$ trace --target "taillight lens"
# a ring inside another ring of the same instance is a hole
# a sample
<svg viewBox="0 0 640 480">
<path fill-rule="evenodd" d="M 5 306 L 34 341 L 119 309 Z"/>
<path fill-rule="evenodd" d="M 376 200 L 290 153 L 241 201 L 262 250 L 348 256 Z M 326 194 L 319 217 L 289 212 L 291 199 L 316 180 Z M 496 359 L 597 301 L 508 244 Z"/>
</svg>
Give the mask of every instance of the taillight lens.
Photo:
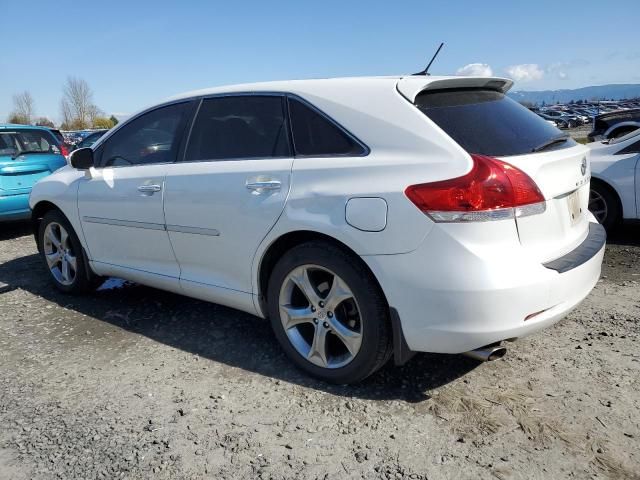
<svg viewBox="0 0 640 480">
<path fill-rule="evenodd" d="M 495 220 L 525 216 L 544 212 L 546 208 L 545 199 L 536 184 L 526 173 L 503 161 L 487 156 L 472 154 L 473 166 L 470 172 L 461 177 L 442 181 L 409 186 L 405 191 L 406 196 L 421 210 L 437 222 L 451 222 Z"/>
<path fill-rule="evenodd" d="M 67 144 L 62 143 L 61 145 L 60 143 L 60 151 L 63 156 L 68 156 L 69 154 L 69 148 L 65 145 Z"/>
</svg>

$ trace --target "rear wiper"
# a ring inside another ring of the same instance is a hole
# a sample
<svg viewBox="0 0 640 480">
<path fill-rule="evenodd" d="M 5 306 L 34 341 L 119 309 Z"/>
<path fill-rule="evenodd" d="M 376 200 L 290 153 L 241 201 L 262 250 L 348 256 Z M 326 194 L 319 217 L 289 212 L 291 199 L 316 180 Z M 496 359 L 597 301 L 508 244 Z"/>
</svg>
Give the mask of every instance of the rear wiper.
<svg viewBox="0 0 640 480">
<path fill-rule="evenodd" d="M 562 143 L 566 141 L 570 138 L 570 134 L 563 133 L 563 134 L 556 136 L 536 147 L 532 149 L 532 153 L 539 152 L 548 148 L 549 147 L 558 143 Z"/>
</svg>

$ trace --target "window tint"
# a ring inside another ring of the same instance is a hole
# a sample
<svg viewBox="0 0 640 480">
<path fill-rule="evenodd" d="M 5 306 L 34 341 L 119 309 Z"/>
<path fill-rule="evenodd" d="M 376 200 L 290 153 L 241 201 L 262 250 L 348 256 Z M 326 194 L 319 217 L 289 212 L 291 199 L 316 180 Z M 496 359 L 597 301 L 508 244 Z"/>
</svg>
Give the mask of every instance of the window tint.
<svg viewBox="0 0 640 480">
<path fill-rule="evenodd" d="M 188 103 L 182 103 L 159 108 L 132 120 L 117 131 L 106 141 L 101 155 L 100 166 L 125 166 L 160 163 L 168 163 L 175 160 L 177 150 L 181 132 L 179 130 Z"/>
<path fill-rule="evenodd" d="M 289 106 L 295 151 L 297 155 L 329 156 L 334 155 L 361 155 L 365 153 L 365 149 L 326 117 L 298 100 L 290 99 Z"/>
<path fill-rule="evenodd" d="M 209 160 L 227 160 L 244 158 L 267 158 L 291 156 L 283 106 L 283 97 L 275 96 L 229 96 L 205 99 L 201 105 L 191 133 L 185 159 L 186 161 Z"/>
<path fill-rule="evenodd" d="M 560 135 L 560 131 L 552 125 L 515 101 L 499 92 L 489 90 L 469 89 L 452 90 L 454 89 L 420 93 L 416 99 L 416 105 L 422 111 L 462 147 L 471 153 L 495 156 L 510 156 L 526 154 L 541 146 Z M 577 143 L 568 138 L 567 141 L 554 144 L 553 149 L 572 147 Z"/>
<path fill-rule="evenodd" d="M 640 140 L 629 145 L 616 153 L 617 154 L 622 155 L 620 154 L 640 153 Z"/>
</svg>

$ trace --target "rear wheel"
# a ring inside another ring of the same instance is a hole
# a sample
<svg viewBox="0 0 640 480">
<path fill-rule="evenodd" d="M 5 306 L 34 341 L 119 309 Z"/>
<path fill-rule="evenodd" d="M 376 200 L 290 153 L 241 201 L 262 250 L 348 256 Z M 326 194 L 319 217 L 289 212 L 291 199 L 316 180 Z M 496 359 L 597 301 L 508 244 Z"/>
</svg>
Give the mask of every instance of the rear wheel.
<svg viewBox="0 0 640 480">
<path fill-rule="evenodd" d="M 358 382 L 375 372 L 390 358 L 391 348 L 388 309 L 385 300 L 377 284 L 360 260 L 329 244 L 316 242 L 296 246 L 284 255 L 275 266 L 270 278 L 268 290 L 268 302 L 269 314 L 275 334 L 289 358 L 299 367 L 313 376 L 329 382 L 342 384 Z"/>
<path fill-rule="evenodd" d="M 589 209 L 599 222 L 609 231 L 613 229 L 619 222 L 621 213 L 619 203 L 617 198 L 610 188 L 598 182 L 592 181 L 590 190 Z"/>
<path fill-rule="evenodd" d="M 80 241 L 65 216 L 57 210 L 52 210 L 45 214 L 40 224 L 39 235 L 40 254 L 43 262 L 47 269 L 51 278 L 58 289 L 66 293 L 81 293 L 96 287 L 100 279 L 88 270 Z"/>
</svg>

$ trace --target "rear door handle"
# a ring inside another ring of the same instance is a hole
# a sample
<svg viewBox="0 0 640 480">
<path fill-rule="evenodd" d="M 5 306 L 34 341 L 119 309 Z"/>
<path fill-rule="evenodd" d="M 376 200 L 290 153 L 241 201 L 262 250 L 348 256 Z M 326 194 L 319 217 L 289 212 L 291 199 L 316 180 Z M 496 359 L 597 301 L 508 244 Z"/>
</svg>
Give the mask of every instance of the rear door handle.
<svg viewBox="0 0 640 480">
<path fill-rule="evenodd" d="M 142 193 L 146 193 L 153 194 L 153 193 L 161 191 L 162 187 L 160 185 L 156 184 L 151 184 L 147 185 L 141 185 L 137 187 L 138 191 Z"/>
<path fill-rule="evenodd" d="M 278 180 L 266 180 L 264 181 L 257 181 L 251 182 L 247 181 L 246 186 L 247 189 L 255 191 L 259 193 L 263 191 L 273 191 L 281 189 L 281 182 Z"/>
</svg>

